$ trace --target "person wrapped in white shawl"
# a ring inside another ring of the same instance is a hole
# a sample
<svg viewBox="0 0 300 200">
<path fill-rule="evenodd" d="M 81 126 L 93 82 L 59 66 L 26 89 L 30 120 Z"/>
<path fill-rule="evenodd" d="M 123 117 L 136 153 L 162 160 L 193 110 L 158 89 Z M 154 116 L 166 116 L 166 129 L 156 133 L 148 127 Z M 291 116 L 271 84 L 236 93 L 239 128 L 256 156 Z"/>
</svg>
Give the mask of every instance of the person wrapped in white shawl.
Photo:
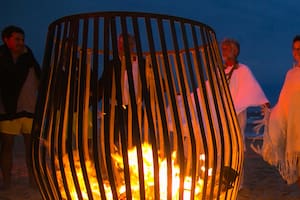
<svg viewBox="0 0 300 200">
<path fill-rule="evenodd" d="M 247 65 L 238 62 L 237 58 L 239 54 L 240 50 L 240 46 L 238 42 L 233 39 L 226 38 L 221 42 L 222 58 L 224 62 L 225 72 L 231 95 L 239 123 L 241 132 L 245 140 L 245 136 L 244 132 L 247 124 L 247 108 L 261 106 L 265 105 L 269 108 L 269 102 L 261 87 L 251 71 Z M 244 150 L 246 150 L 246 144 L 245 146 Z"/>
<path fill-rule="evenodd" d="M 300 175 L 300 126 L 299 122 L 300 116 L 300 43 L 300 35 L 294 38 L 293 43 L 293 56 L 296 64 L 287 73 L 285 79 L 277 104 L 270 111 L 266 110 L 266 116 L 269 115 L 269 119 L 265 121 L 266 126 L 264 131 L 263 144 L 262 148 L 256 147 L 253 146 L 253 149 L 262 156 L 265 161 L 277 167 L 283 179 L 289 184 L 297 182 L 300 188 L 300 183 L 299 179 Z M 259 124 L 258 129 L 261 127 Z"/>
</svg>

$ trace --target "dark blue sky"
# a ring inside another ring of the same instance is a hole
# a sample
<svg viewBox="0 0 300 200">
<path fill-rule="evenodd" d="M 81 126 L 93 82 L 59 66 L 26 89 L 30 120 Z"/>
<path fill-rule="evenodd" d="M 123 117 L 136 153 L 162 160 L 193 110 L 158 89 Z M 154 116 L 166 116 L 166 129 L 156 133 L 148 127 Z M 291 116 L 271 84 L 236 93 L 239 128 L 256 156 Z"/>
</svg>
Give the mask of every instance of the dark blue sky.
<svg viewBox="0 0 300 200">
<path fill-rule="evenodd" d="M 134 11 L 156 13 L 171 15 L 197 20 L 210 26 L 215 30 L 218 40 L 222 40 L 225 37 L 232 37 L 240 41 L 241 47 L 241 52 L 239 61 L 248 65 L 262 86 L 267 96 L 273 105 L 276 102 L 287 70 L 292 66 L 291 41 L 296 34 L 300 34 L 300 18 L 299 16 L 300 0 L 289 0 L 285 1 L 279 0 L 233 0 L 229 1 L 221 0 L 209 0 L 205 1 L 197 0 L 105 0 L 53 0 L 49 1 L 27 0 L 7 0 L 1 2 L 0 13 L 0 27 L 1 31 L 7 25 L 14 24 L 23 27 L 26 33 L 26 42 L 33 50 L 39 62 L 42 63 L 45 41 L 48 25 L 55 20 L 64 16 L 80 13 L 103 11 Z"/>
</svg>

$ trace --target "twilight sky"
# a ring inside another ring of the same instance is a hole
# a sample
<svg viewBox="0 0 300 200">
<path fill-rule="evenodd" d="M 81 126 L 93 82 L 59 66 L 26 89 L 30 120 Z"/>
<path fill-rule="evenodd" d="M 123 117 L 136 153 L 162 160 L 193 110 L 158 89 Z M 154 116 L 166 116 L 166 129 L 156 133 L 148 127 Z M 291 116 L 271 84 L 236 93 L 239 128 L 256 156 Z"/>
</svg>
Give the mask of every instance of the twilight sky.
<svg viewBox="0 0 300 200">
<path fill-rule="evenodd" d="M 225 37 L 231 37 L 236 39 L 240 42 L 241 50 L 239 61 L 249 66 L 264 90 L 272 104 L 276 103 L 286 72 L 292 65 L 293 61 L 291 51 L 291 45 L 293 37 L 297 34 L 300 34 L 300 1 L 298 0 L 232 0 L 209 0 L 205 1 L 197 0 L 106 0 L 53 0 L 49 1 L 29 0 L 2 0 L 0 10 L 0 27 L 1 31 L 5 26 L 13 24 L 20 26 L 26 31 L 26 42 L 32 49 L 40 64 L 42 63 L 45 41 L 47 33 L 48 25 L 55 20 L 64 16 L 82 13 L 105 11 L 135 11 L 173 15 L 199 21 L 208 25 L 215 30 L 218 40 L 222 40 Z"/>
</svg>

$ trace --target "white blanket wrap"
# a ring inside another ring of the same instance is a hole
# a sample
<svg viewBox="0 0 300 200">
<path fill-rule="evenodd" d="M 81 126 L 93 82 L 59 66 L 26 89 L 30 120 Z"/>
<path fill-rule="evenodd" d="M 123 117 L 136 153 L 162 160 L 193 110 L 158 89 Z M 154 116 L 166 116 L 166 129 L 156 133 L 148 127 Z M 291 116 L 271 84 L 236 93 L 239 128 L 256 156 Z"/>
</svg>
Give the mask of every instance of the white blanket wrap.
<svg viewBox="0 0 300 200">
<path fill-rule="evenodd" d="M 277 167 L 278 167 L 280 173 L 285 180 L 290 184 L 294 183 L 300 177 L 297 165 L 297 161 L 300 157 L 300 109 L 300 67 L 294 67 L 288 71 L 277 103 L 271 111 L 269 120 L 265 129 L 264 137 L 264 141 L 261 153 L 264 159 L 269 163 Z"/>
</svg>

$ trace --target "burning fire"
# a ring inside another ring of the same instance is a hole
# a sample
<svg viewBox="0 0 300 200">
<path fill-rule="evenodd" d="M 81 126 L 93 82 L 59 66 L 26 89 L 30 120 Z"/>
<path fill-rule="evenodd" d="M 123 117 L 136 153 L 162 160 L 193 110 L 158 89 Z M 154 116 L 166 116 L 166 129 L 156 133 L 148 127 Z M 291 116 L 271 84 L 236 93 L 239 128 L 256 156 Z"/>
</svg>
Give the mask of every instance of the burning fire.
<svg viewBox="0 0 300 200">
<path fill-rule="evenodd" d="M 150 145 L 145 142 L 142 146 L 144 169 L 145 191 L 147 199 L 154 199 L 154 181 L 153 164 L 152 149 Z M 132 198 L 138 200 L 139 198 L 138 160 L 137 159 L 136 148 L 134 147 L 128 151 L 131 185 Z M 180 170 L 179 166 L 175 164 L 176 156 L 175 150 L 172 154 L 172 199 L 179 199 L 179 183 L 180 179 L 179 174 Z M 102 199 L 99 191 L 99 187 L 93 163 L 92 161 L 86 161 L 87 171 L 94 199 Z M 166 177 L 167 171 L 167 163 L 166 159 L 159 159 L 160 191 L 161 199 L 167 199 L 167 181 Z M 69 157 L 65 156 L 63 159 L 65 173 L 68 187 L 72 199 L 78 199 L 69 163 Z M 79 158 L 76 152 L 74 156 L 77 179 L 78 179 L 83 199 L 88 199 L 88 197 L 80 164 Z M 192 185 L 192 178 L 189 176 L 185 176 L 184 183 L 184 199 L 190 199 L 190 193 Z M 202 190 L 204 181 L 200 178 L 196 182 L 195 193 L 196 199 L 202 199 Z M 121 171 L 123 170 L 123 159 L 121 155 L 117 154 L 113 154 L 112 157 L 117 168 Z M 62 193 L 62 197 L 66 199 L 66 195 L 62 180 L 62 175 L 59 169 L 56 173 L 59 181 L 59 186 Z M 107 180 L 104 184 L 107 199 L 113 199 L 109 181 Z M 119 198 L 126 193 L 125 188 L 125 184 L 121 184 L 118 188 Z M 199 159 L 204 160 L 206 155 L 201 155 Z M 201 171 L 205 171 L 205 167 L 201 167 Z M 212 169 L 208 169 L 209 177 Z"/>
</svg>

